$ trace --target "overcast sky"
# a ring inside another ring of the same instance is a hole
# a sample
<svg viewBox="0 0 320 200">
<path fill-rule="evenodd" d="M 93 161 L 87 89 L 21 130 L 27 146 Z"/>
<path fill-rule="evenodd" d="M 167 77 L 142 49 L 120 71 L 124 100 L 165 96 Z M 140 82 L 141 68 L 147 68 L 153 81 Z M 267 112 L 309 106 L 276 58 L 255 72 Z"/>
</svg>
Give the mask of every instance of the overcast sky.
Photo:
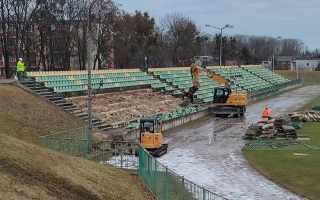
<svg viewBox="0 0 320 200">
<path fill-rule="evenodd" d="M 310 49 L 320 48 L 320 0 L 114 0 L 121 4 L 123 9 L 132 12 L 136 10 L 147 11 L 158 21 L 167 14 L 178 12 L 191 17 L 198 25 L 203 32 L 214 33 L 214 31 L 205 27 L 205 24 L 210 24 L 218 26 L 226 24 L 231 24 L 236 27 L 232 30 L 227 30 L 231 34 L 265 35 L 277 37 L 280 36 L 286 38 L 297 38 L 303 40 Z"/>
</svg>

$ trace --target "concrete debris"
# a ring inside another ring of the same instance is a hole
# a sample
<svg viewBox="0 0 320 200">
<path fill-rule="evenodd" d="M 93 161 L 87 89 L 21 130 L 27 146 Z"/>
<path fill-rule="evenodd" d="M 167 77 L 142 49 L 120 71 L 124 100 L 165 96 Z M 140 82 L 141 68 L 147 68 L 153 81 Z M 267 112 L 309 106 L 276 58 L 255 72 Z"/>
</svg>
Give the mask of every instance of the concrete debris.
<svg viewBox="0 0 320 200">
<path fill-rule="evenodd" d="M 297 112 L 290 114 L 292 117 L 296 117 L 297 118 L 301 121 L 306 122 L 320 122 L 320 112 L 314 111 L 309 111 L 307 112 Z"/>
<path fill-rule="evenodd" d="M 127 122 L 133 120 L 159 112 L 168 113 L 176 109 L 182 100 L 169 95 L 165 95 L 155 92 L 150 89 L 142 89 L 140 90 L 136 90 L 120 92 L 109 93 L 97 95 L 93 98 L 93 112 L 96 117 L 106 122 L 111 125 L 121 122 Z M 85 112 L 86 109 L 87 97 L 75 97 L 69 99 Z"/>
<path fill-rule="evenodd" d="M 265 138 L 269 139 L 274 138 L 292 138 L 296 139 L 297 137 L 296 127 L 300 127 L 302 125 L 298 124 L 297 126 L 298 122 L 294 120 L 288 115 L 283 115 L 279 117 L 276 117 L 278 118 L 268 120 L 264 119 L 256 123 L 249 126 L 247 131 L 244 137 L 244 139 L 253 140 L 261 138 Z"/>
</svg>

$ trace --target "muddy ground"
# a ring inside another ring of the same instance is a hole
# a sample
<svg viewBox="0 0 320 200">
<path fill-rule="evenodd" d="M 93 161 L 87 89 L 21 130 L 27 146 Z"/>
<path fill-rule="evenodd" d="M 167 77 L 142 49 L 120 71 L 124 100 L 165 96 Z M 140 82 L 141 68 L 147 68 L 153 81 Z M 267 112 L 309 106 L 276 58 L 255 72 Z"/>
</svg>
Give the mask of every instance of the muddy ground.
<svg viewBox="0 0 320 200">
<path fill-rule="evenodd" d="M 293 111 L 302 106 L 307 102 L 320 94 L 320 86 L 308 86 L 289 92 L 282 94 L 277 97 L 256 103 L 248 107 L 245 120 L 233 119 L 218 119 L 208 118 L 192 123 L 171 131 L 166 134 L 166 139 L 169 146 L 169 152 L 160 159 L 160 162 L 164 164 L 181 175 L 200 185 L 202 185 L 215 192 L 233 200 L 273 200 L 277 199 L 286 200 L 294 200 L 302 198 L 278 186 L 267 179 L 251 168 L 243 156 L 241 150 L 244 145 L 242 138 L 248 125 L 259 120 L 262 108 L 266 105 L 272 108 L 274 116 L 283 113 Z"/>
<path fill-rule="evenodd" d="M 94 115 L 98 118 L 110 124 L 121 122 L 126 122 L 135 119 L 150 115 L 159 112 L 167 113 L 174 110 L 181 104 L 181 100 L 170 95 L 165 95 L 155 92 L 150 89 L 141 89 L 139 90 L 135 90 L 120 92 L 109 93 L 97 95 L 93 98 L 92 106 Z M 73 97 L 75 98 L 68 98 L 77 105 L 80 109 L 85 110 L 86 108 L 86 97 Z"/>
</svg>

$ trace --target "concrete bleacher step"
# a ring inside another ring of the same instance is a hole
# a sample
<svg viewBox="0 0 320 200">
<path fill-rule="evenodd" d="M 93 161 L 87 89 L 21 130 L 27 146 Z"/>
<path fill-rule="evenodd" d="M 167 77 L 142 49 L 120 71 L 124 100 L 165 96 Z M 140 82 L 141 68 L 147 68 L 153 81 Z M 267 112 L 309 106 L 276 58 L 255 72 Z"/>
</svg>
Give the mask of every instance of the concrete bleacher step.
<svg viewBox="0 0 320 200">
<path fill-rule="evenodd" d="M 55 96 L 48 98 L 50 101 L 54 102 L 55 101 L 62 100 L 65 98 L 58 96 Z"/>
<path fill-rule="evenodd" d="M 21 83 L 21 84 L 30 89 L 35 93 L 44 97 L 53 103 L 61 108 L 66 112 L 86 122 L 88 122 L 89 118 L 89 116 L 87 112 L 82 110 L 76 106 L 76 105 L 71 102 L 67 101 L 63 96 L 59 96 L 49 88 L 44 85 L 44 84 L 36 82 L 34 79 L 29 79 L 22 82 Z M 107 123 L 99 119 L 93 118 L 92 121 L 92 126 L 98 129 L 103 130 L 108 130 L 112 127 L 111 126 L 106 124 Z"/>
<path fill-rule="evenodd" d="M 88 118 L 88 113 L 80 112 L 82 113 L 78 113 L 74 115 L 81 118 L 82 117 L 86 117 L 87 116 Z"/>
<path fill-rule="evenodd" d="M 68 106 L 72 106 L 77 107 L 73 104 L 65 101 L 59 100 L 61 101 L 56 102 L 58 101 L 52 102 L 56 104 L 55 105 L 62 107 Z"/>
<path fill-rule="evenodd" d="M 52 95 L 53 97 L 53 92 L 45 91 L 41 91 L 36 93 L 42 96 L 48 96 Z"/>
<path fill-rule="evenodd" d="M 82 116 L 84 117 L 80 117 L 80 119 L 86 122 L 88 122 L 89 117 L 87 116 Z"/>
<path fill-rule="evenodd" d="M 52 94 L 43 94 L 45 95 L 39 94 L 42 96 L 48 99 L 54 97 L 54 95 Z"/>
<path fill-rule="evenodd" d="M 26 85 L 33 85 L 38 84 L 34 81 L 35 80 L 30 79 L 26 80 L 20 81 L 21 84 Z"/>
<path fill-rule="evenodd" d="M 32 88 L 33 91 L 39 93 L 40 93 L 43 92 L 41 93 L 47 92 L 51 92 L 48 88 L 44 87 L 35 87 L 37 88 Z"/>
<path fill-rule="evenodd" d="M 51 101 L 57 105 L 57 104 L 61 104 L 68 103 L 73 104 L 67 101 L 63 98 L 61 99 L 53 100 Z"/>
<path fill-rule="evenodd" d="M 65 110 L 67 111 L 67 110 L 71 111 L 78 110 L 78 108 L 74 105 L 68 105 L 64 106 L 59 106 L 61 107 Z"/>
<path fill-rule="evenodd" d="M 93 126 L 98 127 L 104 124 L 106 123 L 102 121 L 95 121 L 97 122 L 92 121 Z"/>
<path fill-rule="evenodd" d="M 69 106 L 62 106 L 62 108 L 66 111 L 72 112 L 73 111 L 78 110 L 78 109 L 75 105 L 71 105 Z"/>
<path fill-rule="evenodd" d="M 79 109 L 75 109 L 74 111 L 70 112 L 71 114 L 75 115 L 80 114 L 85 112 Z"/>
<path fill-rule="evenodd" d="M 29 88 L 31 89 L 35 92 L 39 94 L 39 93 L 52 92 L 48 90 L 50 89 L 41 88 L 43 89 L 36 88 L 38 89 Z"/>
<path fill-rule="evenodd" d="M 105 123 L 103 123 L 103 124 L 96 127 L 99 129 L 103 129 L 101 130 L 107 129 L 111 128 L 109 127 L 111 126 Z"/>
<path fill-rule="evenodd" d="M 92 118 L 92 121 L 93 125 L 97 124 L 104 123 L 104 122 L 98 119 L 94 118 Z M 87 122 L 88 122 L 88 119 L 84 120 Z"/>
</svg>

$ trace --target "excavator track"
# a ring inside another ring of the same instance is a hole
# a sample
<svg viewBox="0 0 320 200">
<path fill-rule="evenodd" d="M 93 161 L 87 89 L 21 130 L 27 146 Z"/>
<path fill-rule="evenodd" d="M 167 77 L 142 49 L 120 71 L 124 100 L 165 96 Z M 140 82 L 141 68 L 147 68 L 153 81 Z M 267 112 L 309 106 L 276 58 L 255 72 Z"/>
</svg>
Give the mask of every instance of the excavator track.
<svg viewBox="0 0 320 200">
<path fill-rule="evenodd" d="M 160 157 L 167 153 L 168 145 L 169 144 L 162 144 L 160 148 L 156 149 L 147 149 L 150 154 L 154 157 Z"/>
<path fill-rule="evenodd" d="M 209 108 L 210 113 L 217 117 L 227 117 L 225 118 L 231 117 L 235 117 L 240 118 L 238 117 L 243 117 L 246 110 L 246 108 L 244 107 L 231 106 L 225 105 L 214 105 L 210 107 Z"/>
</svg>

